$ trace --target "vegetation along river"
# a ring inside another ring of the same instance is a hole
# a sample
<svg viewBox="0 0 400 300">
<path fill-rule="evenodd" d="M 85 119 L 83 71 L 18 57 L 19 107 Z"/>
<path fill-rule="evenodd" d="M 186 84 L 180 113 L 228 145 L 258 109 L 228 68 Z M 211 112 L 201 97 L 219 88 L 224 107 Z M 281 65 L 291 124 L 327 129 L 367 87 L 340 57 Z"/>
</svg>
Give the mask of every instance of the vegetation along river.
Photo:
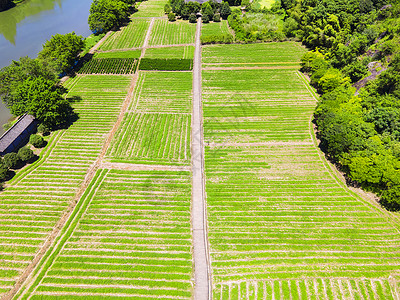
<svg viewBox="0 0 400 300">
<path fill-rule="evenodd" d="M 6 11 L 0 12 L 0 69 L 10 64 L 13 60 L 17 60 L 22 56 L 36 57 L 42 46 L 51 36 L 57 33 L 63 34 L 74 31 L 79 35 L 86 37 L 91 33 L 88 27 L 87 22 L 90 7 L 92 0 L 27 0 L 17 6 Z M 8 121 L 11 116 L 8 110 L 0 100 L 0 135 L 4 132 L 2 125 Z"/>
</svg>

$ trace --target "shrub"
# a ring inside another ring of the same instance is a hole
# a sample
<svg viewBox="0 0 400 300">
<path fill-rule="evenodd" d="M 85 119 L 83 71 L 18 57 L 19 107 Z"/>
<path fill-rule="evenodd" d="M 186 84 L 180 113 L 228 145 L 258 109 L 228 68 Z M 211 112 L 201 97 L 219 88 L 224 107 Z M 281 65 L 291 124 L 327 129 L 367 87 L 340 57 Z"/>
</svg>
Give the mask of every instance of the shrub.
<svg viewBox="0 0 400 300">
<path fill-rule="evenodd" d="M 50 128 L 49 128 L 44 124 L 43 123 L 39 125 L 37 129 L 38 133 L 39 133 L 43 135 L 48 135 L 50 132 Z"/>
<path fill-rule="evenodd" d="M 209 15 L 204 15 L 202 18 L 202 22 L 205 23 L 209 23 L 210 19 L 208 16 Z"/>
<path fill-rule="evenodd" d="M 30 137 L 29 142 L 36 148 L 41 148 L 45 146 L 45 141 L 42 136 L 34 134 L 33 133 Z"/>
<path fill-rule="evenodd" d="M 168 15 L 168 19 L 171 23 L 172 22 L 176 20 L 176 17 L 174 13 L 172 12 L 171 11 Z"/>
<path fill-rule="evenodd" d="M 197 21 L 196 15 L 195 14 L 191 14 L 189 17 L 189 22 L 192 23 L 196 23 Z"/>
<path fill-rule="evenodd" d="M 142 58 L 140 64 L 139 69 L 142 70 L 164 70 L 169 71 L 188 70 L 192 70 L 193 66 L 193 60 L 191 59 L 158 59 Z"/>
<path fill-rule="evenodd" d="M 7 178 L 8 168 L 3 164 L 1 164 L 0 167 L 0 180 L 3 181 Z"/>
<path fill-rule="evenodd" d="M 213 18 L 213 22 L 220 22 L 221 20 L 220 14 L 219 13 L 215 13 L 217 14 L 214 14 Z"/>
<path fill-rule="evenodd" d="M 5 167 L 13 169 L 14 168 L 18 165 L 19 161 L 18 155 L 16 153 L 12 152 L 13 153 L 9 153 L 4 156 L 4 163 Z"/>
<path fill-rule="evenodd" d="M 17 152 L 18 157 L 21 161 L 26 162 L 30 160 L 34 157 L 34 154 L 32 150 L 28 148 L 24 147 L 20 149 L 19 148 L 18 154 Z"/>
<path fill-rule="evenodd" d="M 164 10 L 165 14 L 168 14 L 172 11 L 171 6 L 167 3 L 166 5 L 165 3 Z"/>
<path fill-rule="evenodd" d="M 222 18 L 226 20 L 231 13 L 231 9 L 228 3 L 229 2 L 222 2 L 221 10 L 221 14 Z"/>
</svg>

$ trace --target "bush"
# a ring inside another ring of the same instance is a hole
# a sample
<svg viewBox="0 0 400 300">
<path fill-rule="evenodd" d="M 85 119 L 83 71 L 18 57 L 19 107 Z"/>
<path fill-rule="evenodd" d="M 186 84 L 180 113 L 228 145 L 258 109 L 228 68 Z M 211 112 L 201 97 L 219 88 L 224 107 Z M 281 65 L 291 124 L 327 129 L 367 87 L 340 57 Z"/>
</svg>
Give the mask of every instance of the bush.
<svg viewBox="0 0 400 300">
<path fill-rule="evenodd" d="M 166 5 L 165 3 L 164 10 L 165 14 L 167 14 L 171 13 L 172 10 L 170 5 L 167 3 Z"/>
<path fill-rule="evenodd" d="M 142 58 L 140 64 L 139 69 L 142 70 L 163 70 L 167 71 L 192 70 L 193 66 L 193 60 L 191 59 L 158 59 Z"/>
<path fill-rule="evenodd" d="M 221 10 L 221 14 L 222 18 L 226 20 L 231 13 L 231 9 L 228 3 L 229 2 L 222 2 Z"/>
<path fill-rule="evenodd" d="M 172 22 L 176 20 L 176 17 L 174 13 L 172 12 L 171 11 L 168 15 L 168 19 L 171 23 Z"/>
<path fill-rule="evenodd" d="M 50 132 L 50 128 L 49 128 L 44 124 L 40 124 L 37 129 L 38 133 L 42 134 L 43 135 L 48 135 Z"/>
<path fill-rule="evenodd" d="M 223 34 L 219 35 L 213 35 L 201 36 L 201 43 L 204 44 L 228 44 L 233 43 L 234 39 L 232 35 L 230 34 Z"/>
<path fill-rule="evenodd" d="M 4 181 L 7 177 L 8 169 L 4 164 L 1 164 L 0 167 L 0 181 Z"/>
<path fill-rule="evenodd" d="M 213 22 L 220 22 L 221 21 L 221 17 L 219 13 L 215 13 L 217 14 L 214 14 L 213 18 Z"/>
<path fill-rule="evenodd" d="M 44 147 L 46 143 L 42 136 L 34 134 L 33 133 L 30 137 L 29 142 L 36 148 L 40 148 Z"/>
<path fill-rule="evenodd" d="M 32 150 L 28 148 L 24 147 L 20 149 L 19 148 L 18 154 L 17 152 L 18 157 L 21 161 L 26 162 L 30 160 L 34 157 L 34 154 Z"/>
<path fill-rule="evenodd" d="M 9 153 L 4 156 L 4 165 L 5 167 L 13 169 L 14 168 L 18 165 L 19 162 L 19 158 L 17 154 L 13 152 L 11 153 Z"/>
<path fill-rule="evenodd" d="M 192 23 L 196 23 L 197 21 L 196 15 L 195 14 L 191 14 L 189 17 L 189 22 Z"/>
<path fill-rule="evenodd" d="M 210 19 L 208 16 L 209 15 L 204 15 L 202 18 L 202 22 L 205 23 L 209 23 Z"/>
</svg>

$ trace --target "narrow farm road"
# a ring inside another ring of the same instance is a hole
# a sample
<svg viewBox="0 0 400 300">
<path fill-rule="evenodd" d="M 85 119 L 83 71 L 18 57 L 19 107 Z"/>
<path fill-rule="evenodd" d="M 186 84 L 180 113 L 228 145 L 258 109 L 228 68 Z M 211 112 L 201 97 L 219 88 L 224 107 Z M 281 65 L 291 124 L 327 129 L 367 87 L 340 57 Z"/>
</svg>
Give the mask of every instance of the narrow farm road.
<svg viewBox="0 0 400 300">
<path fill-rule="evenodd" d="M 155 22 L 155 18 L 152 18 L 148 29 L 145 38 L 143 45 L 141 49 L 141 57 L 139 58 L 143 58 L 145 54 L 145 52 L 149 44 L 149 43 L 151 32 Z"/>
<path fill-rule="evenodd" d="M 197 22 L 195 46 L 195 50 L 193 76 L 193 105 L 192 128 L 192 170 L 193 174 L 192 191 L 192 224 L 193 238 L 194 272 L 195 281 L 194 296 L 194 300 L 206 300 L 211 299 L 211 279 L 210 264 L 208 250 L 207 224 L 205 196 L 204 173 L 204 153 L 203 140 L 202 117 L 201 90 L 201 45 L 200 41 L 201 27 L 201 17 Z"/>
</svg>

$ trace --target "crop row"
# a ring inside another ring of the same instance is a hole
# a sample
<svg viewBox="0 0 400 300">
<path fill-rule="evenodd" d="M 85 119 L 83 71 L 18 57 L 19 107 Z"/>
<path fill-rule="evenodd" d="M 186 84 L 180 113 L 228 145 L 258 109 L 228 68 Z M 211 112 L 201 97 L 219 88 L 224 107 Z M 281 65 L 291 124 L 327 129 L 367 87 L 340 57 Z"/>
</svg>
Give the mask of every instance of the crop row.
<svg viewBox="0 0 400 300">
<path fill-rule="evenodd" d="M 145 54 L 144 58 L 159 59 L 192 59 L 193 61 L 194 55 L 194 46 L 174 46 L 176 47 L 171 47 L 151 48 L 147 48 Z"/>
<path fill-rule="evenodd" d="M 191 253 L 192 247 L 190 229 L 190 174 L 186 172 L 142 172 L 109 170 L 100 184 L 94 187 L 96 191 L 88 201 L 88 206 L 60 252 L 33 293 L 31 299 L 51 299 L 56 296 L 89 298 L 104 297 L 111 298 L 116 297 L 148 299 L 154 298 L 173 299 L 191 299 L 192 262 Z"/>
<path fill-rule="evenodd" d="M 78 74 L 134 74 L 136 70 L 138 60 L 134 58 L 94 58 L 89 61 L 79 70 Z"/>
<path fill-rule="evenodd" d="M 180 114 L 168 114 L 128 113 L 125 117 L 121 127 L 118 132 L 107 155 L 118 160 L 142 162 L 145 161 L 150 161 L 162 163 L 189 163 L 190 159 L 190 137 L 191 119 L 190 115 Z"/>
<path fill-rule="evenodd" d="M 154 59 L 150 58 L 142 58 L 140 62 L 139 70 L 151 70 L 174 71 L 188 71 L 192 70 L 193 66 L 193 59 L 164 59 L 158 58 Z"/>
<path fill-rule="evenodd" d="M 202 61 L 204 64 L 217 63 L 232 64 L 232 66 L 245 63 L 254 63 L 255 65 L 274 62 L 299 62 L 301 57 L 305 53 L 305 49 L 302 48 L 294 42 L 276 42 L 278 43 L 256 44 L 245 44 L 223 45 L 204 46 L 202 52 Z"/>
<path fill-rule="evenodd" d="M 156 20 L 153 27 L 150 38 L 149 43 L 150 46 L 161 45 L 169 45 L 190 44 L 194 44 L 195 36 L 196 24 L 192 24 L 185 21 L 169 22 L 163 19 L 161 20 Z"/>
<path fill-rule="evenodd" d="M 237 299 L 260 300 L 285 299 L 299 300 L 302 299 L 327 299 L 331 300 L 336 299 L 355 299 L 388 300 L 395 299 L 392 292 L 395 292 L 395 287 L 389 283 L 387 279 L 374 280 L 366 279 L 353 279 L 343 278 L 339 279 L 319 278 L 299 280 L 283 280 L 236 282 L 230 284 L 218 285 L 213 296 L 213 300 L 230 300 Z"/>
<path fill-rule="evenodd" d="M 310 135 L 310 122 L 315 102 L 310 92 L 293 70 L 249 70 L 203 71 L 204 140 L 209 144 L 205 149 L 205 169 L 209 238 L 215 299 L 392 299 L 387 277 L 398 272 L 400 236 L 398 229 L 378 211 L 355 196 L 334 177 L 321 159 Z M 203 48 L 204 62 L 231 64 L 250 63 L 295 62 L 301 53 L 293 43 L 213 46 Z M 365 282 L 366 290 L 358 286 Z M 336 286 L 330 290 L 326 283 Z M 337 297 L 332 297 L 330 293 L 336 293 Z"/>
<path fill-rule="evenodd" d="M 160 17 L 164 15 L 164 7 L 167 2 L 166 0 L 150 0 L 146 1 L 142 1 L 139 6 L 138 10 L 139 11 L 132 15 L 132 18 L 143 18 L 156 17 Z"/>
<path fill-rule="evenodd" d="M 224 71 L 203 71 L 203 102 L 205 123 L 204 128 L 206 142 L 228 143 L 235 142 L 295 141 L 309 141 L 309 119 L 315 105 L 315 101 L 305 88 L 303 83 L 295 71 L 283 70 L 226 70 Z"/>
<path fill-rule="evenodd" d="M 32 170 L 21 179 L 17 180 L 0 194 L 0 280 L 7 284 L 0 283 L 0 287 L 3 291 L 10 288 L 16 279 L 32 260 L 34 255 L 43 244 L 63 214 L 66 208 L 74 198 L 90 166 L 97 158 L 101 150 L 105 137 L 110 130 L 118 115 L 122 103 L 125 98 L 130 79 L 123 76 L 83 76 L 71 79 L 66 83 L 66 87 L 71 89 L 67 97 L 76 99 L 73 105 L 79 117 L 67 130 L 56 133 L 57 137 L 49 143 L 47 153 L 44 160 L 39 161 Z"/>
<path fill-rule="evenodd" d="M 111 50 L 122 49 L 137 48 L 142 47 L 145 39 L 146 34 L 150 24 L 148 20 L 144 20 L 139 19 L 135 20 L 132 20 L 127 26 L 122 28 L 118 31 L 112 33 L 102 44 L 98 50 Z"/>
</svg>

